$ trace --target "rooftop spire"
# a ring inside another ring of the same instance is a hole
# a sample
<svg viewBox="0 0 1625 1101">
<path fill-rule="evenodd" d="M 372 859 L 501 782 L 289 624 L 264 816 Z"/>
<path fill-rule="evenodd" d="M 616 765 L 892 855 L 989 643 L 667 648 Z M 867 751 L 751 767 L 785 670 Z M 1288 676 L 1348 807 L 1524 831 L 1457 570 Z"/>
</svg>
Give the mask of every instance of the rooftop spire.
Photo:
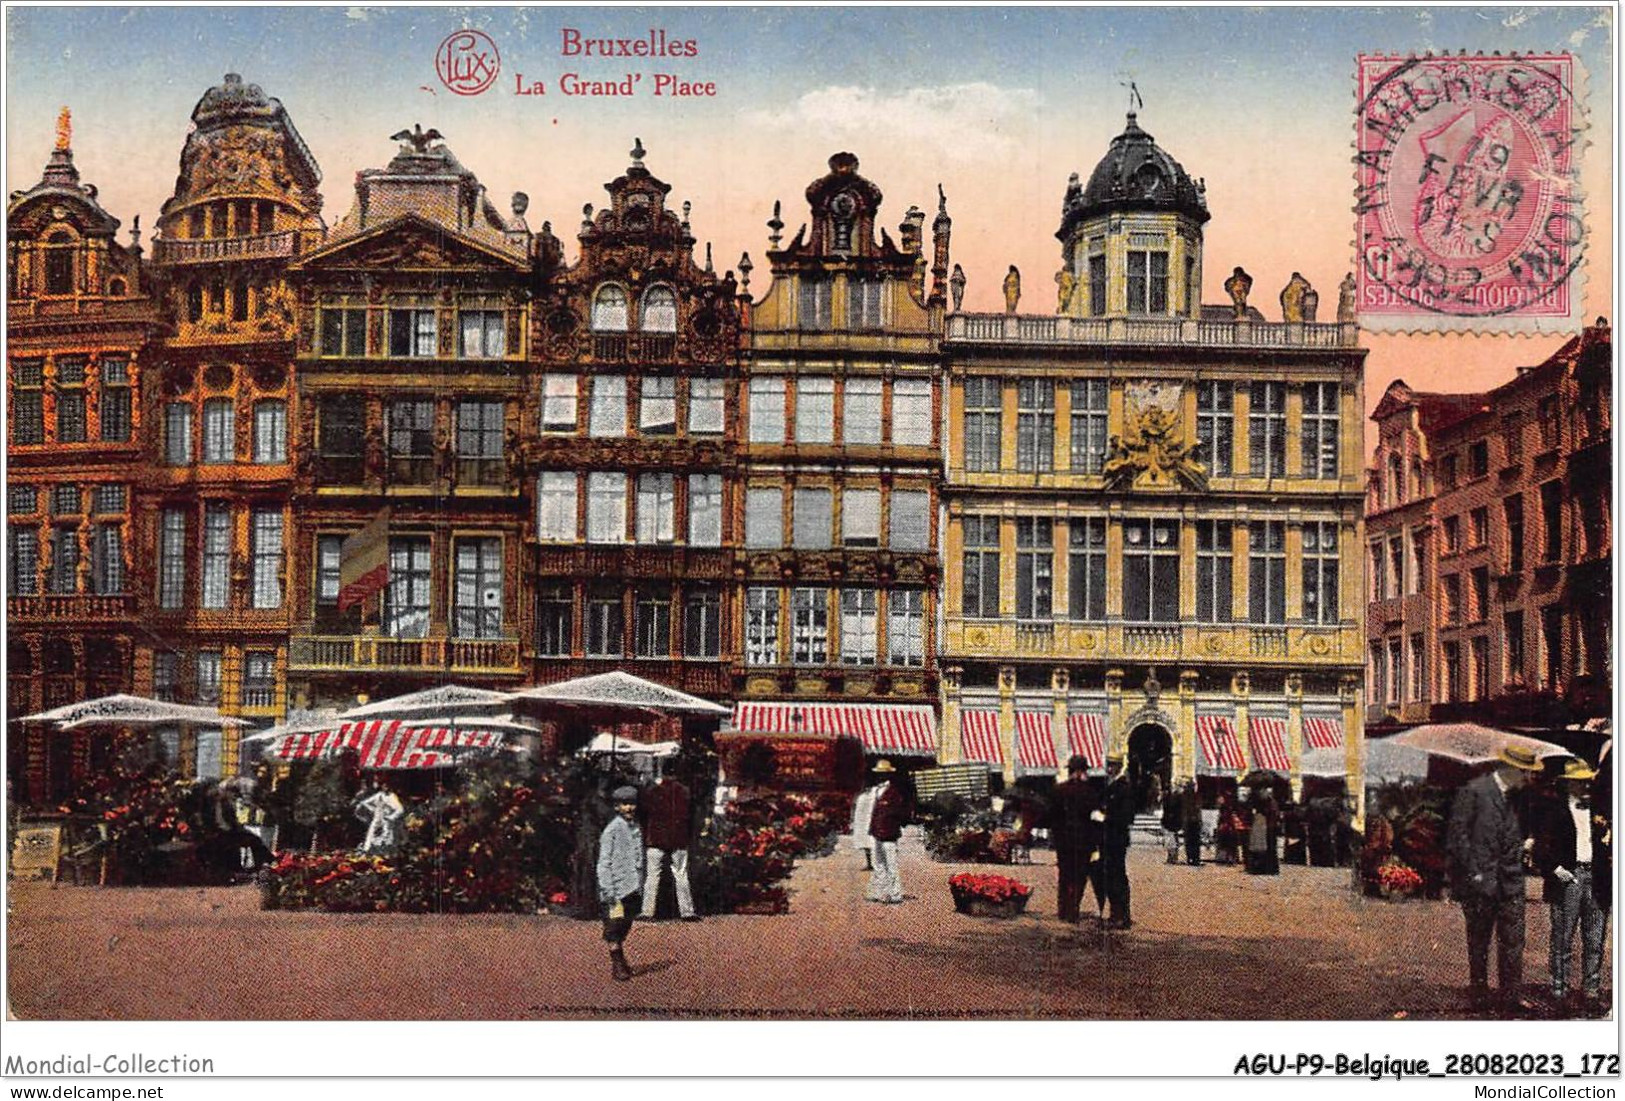
<svg viewBox="0 0 1625 1101">
<path fill-rule="evenodd" d="M 56 125 L 56 137 L 55 150 L 60 152 L 71 151 L 71 140 L 72 128 L 70 107 L 63 105 L 60 110 Z"/>
</svg>

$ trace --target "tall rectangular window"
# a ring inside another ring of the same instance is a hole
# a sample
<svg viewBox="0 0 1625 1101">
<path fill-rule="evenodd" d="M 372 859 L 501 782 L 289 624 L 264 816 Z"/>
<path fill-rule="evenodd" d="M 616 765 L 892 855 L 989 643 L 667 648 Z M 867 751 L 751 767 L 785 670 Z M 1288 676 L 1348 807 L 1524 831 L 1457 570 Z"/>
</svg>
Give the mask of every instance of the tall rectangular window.
<svg viewBox="0 0 1625 1101">
<path fill-rule="evenodd" d="M 279 509 L 254 509 L 252 516 L 252 606 L 257 609 L 280 609 L 282 602 L 283 516 Z"/>
<path fill-rule="evenodd" d="M 1441 644 L 1444 683 L 1442 687 L 1447 702 L 1461 702 L 1467 699 L 1464 674 L 1459 641 L 1446 641 Z"/>
<path fill-rule="evenodd" d="M 1391 706 L 1398 705 L 1404 677 L 1402 642 L 1399 638 L 1391 638 L 1386 641 L 1387 674 L 1386 679 L 1385 703 Z"/>
<path fill-rule="evenodd" d="M 696 547 L 716 547 L 722 545 L 723 481 L 721 474 L 690 474 L 688 478 L 688 545 Z"/>
<path fill-rule="evenodd" d="M 642 433 L 654 435 L 675 435 L 677 424 L 676 379 L 671 376 L 645 376 L 640 383 L 639 412 L 639 428 Z"/>
<path fill-rule="evenodd" d="M 1422 701 L 1428 698 L 1425 648 L 1422 634 L 1411 634 L 1408 640 L 1408 656 L 1407 667 L 1409 679 L 1409 689 L 1407 699 L 1414 701 Z"/>
<path fill-rule="evenodd" d="M 872 330 L 882 327 L 882 307 L 884 283 L 879 280 L 864 280 L 853 278 L 848 280 L 848 315 L 847 328 L 854 330 Z"/>
<path fill-rule="evenodd" d="M 194 662 L 196 702 L 201 705 L 217 706 L 221 702 L 222 676 L 222 654 L 215 650 L 201 650 L 196 653 Z"/>
<path fill-rule="evenodd" d="M 1017 553 L 1016 558 L 1016 618 L 1026 620 L 1051 620 L 1053 613 L 1053 523 L 1047 518 L 1017 517 L 1016 522 Z"/>
<path fill-rule="evenodd" d="M 460 354 L 463 358 L 476 359 L 500 358 L 506 355 L 506 316 L 504 311 L 491 309 L 464 309 L 459 312 L 460 332 Z"/>
<path fill-rule="evenodd" d="M 964 427 L 965 469 L 972 472 L 1000 470 L 1001 459 L 1002 382 L 999 378 L 971 377 L 964 380 Z"/>
<path fill-rule="evenodd" d="M 498 401 L 461 401 L 457 407 L 457 442 L 458 480 L 461 485 L 488 486 L 502 485 L 506 479 L 505 436 L 505 403 Z"/>
<path fill-rule="evenodd" d="M 187 536 L 186 513 L 180 509 L 164 509 L 161 516 L 159 551 L 159 575 L 158 598 L 159 607 L 166 610 L 180 609 L 183 605 L 187 573 L 186 564 L 186 548 Z"/>
<path fill-rule="evenodd" d="M 8 593 L 12 596 L 35 596 L 39 591 L 38 564 L 39 552 L 37 531 L 32 528 L 14 525 L 9 528 L 8 583 Z"/>
<path fill-rule="evenodd" d="M 100 422 L 99 430 L 100 439 L 105 442 L 127 442 L 131 434 L 131 390 L 127 359 L 110 357 L 102 360 L 100 370 L 101 391 L 99 412 Z"/>
<path fill-rule="evenodd" d="M 829 661 L 828 641 L 829 590 L 823 587 L 799 587 L 792 590 L 792 662 L 798 665 L 823 665 Z"/>
<path fill-rule="evenodd" d="M 1249 580 L 1250 622 L 1257 624 L 1281 624 L 1285 623 L 1286 571 L 1285 546 L 1285 523 L 1278 521 L 1254 521 L 1249 524 Z"/>
<path fill-rule="evenodd" d="M 70 526 L 52 527 L 52 559 L 50 564 L 49 581 L 50 592 L 57 594 L 70 594 L 79 590 L 79 574 L 80 551 L 77 529 Z"/>
<path fill-rule="evenodd" d="M 205 507 L 201 607 L 208 609 L 222 609 L 228 606 L 231 544 L 230 517 L 229 507 L 224 504 L 209 503 Z"/>
<path fill-rule="evenodd" d="M 1507 613 L 1503 615 L 1503 628 L 1504 682 L 1515 684 L 1525 683 L 1524 634 L 1524 617 L 1521 611 Z"/>
<path fill-rule="evenodd" d="M 891 494 L 891 507 L 889 531 L 889 548 L 894 551 L 925 551 L 929 549 L 931 520 L 929 491 L 894 489 Z"/>
<path fill-rule="evenodd" d="M 745 656 L 747 665 L 774 665 L 778 663 L 778 641 L 780 610 L 780 590 L 770 587 L 749 587 L 746 592 L 746 619 Z"/>
<path fill-rule="evenodd" d="M 275 706 L 275 653 L 250 651 L 244 655 L 244 671 L 242 685 L 242 706 L 250 708 L 263 708 Z M 200 763 L 198 769 L 200 776 L 210 773 L 201 762 L 202 753 L 200 748 Z M 212 775 L 220 776 L 220 766 L 217 758 L 212 770 Z"/>
<path fill-rule="evenodd" d="M 367 312 L 365 307 L 349 307 L 324 304 L 320 310 L 321 333 L 320 354 L 325 357 L 343 356 L 359 357 L 366 355 L 366 330 Z"/>
<path fill-rule="evenodd" d="M 880 538 L 880 489 L 856 489 L 848 488 L 842 492 L 842 545 L 854 547 L 878 547 Z"/>
<path fill-rule="evenodd" d="M 565 374 L 546 374 L 543 379 L 541 399 L 541 430 L 545 433 L 572 433 L 576 431 L 578 420 L 578 380 L 576 376 Z"/>
<path fill-rule="evenodd" d="M 922 590 L 908 589 L 893 589 L 888 594 L 887 639 L 888 663 L 895 666 L 919 667 L 924 665 L 925 594 Z"/>
<path fill-rule="evenodd" d="M 280 400 L 265 400 L 254 404 L 254 427 L 253 454 L 255 463 L 285 463 L 287 456 L 286 403 Z"/>
<path fill-rule="evenodd" d="M 394 357 L 434 357 L 438 350 L 438 328 L 436 311 L 432 308 L 411 308 L 407 309 L 393 309 L 389 311 L 390 333 L 390 355 Z"/>
<path fill-rule="evenodd" d="M 317 425 L 318 476 L 325 482 L 359 482 L 363 471 L 363 442 L 365 438 L 365 410 L 362 399 L 355 395 L 340 395 L 319 399 Z"/>
<path fill-rule="evenodd" d="M 384 634 L 397 638 L 425 638 L 429 634 L 432 586 L 431 563 L 431 540 L 422 537 L 400 538 L 389 539 L 389 573 L 384 602 Z"/>
<path fill-rule="evenodd" d="M 455 548 L 455 567 L 453 613 L 453 629 L 456 637 L 493 639 L 502 637 L 503 601 L 504 588 L 501 538 L 492 537 L 458 539 Z"/>
<path fill-rule="evenodd" d="M 827 444 L 833 442 L 834 383 L 832 378 L 812 376 L 799 378 L 796 382 L 796 404 L 795 443 L 800 444 Z"/>
<path fill-rule="evenodd" d="M 57 443 L 85 442 L 87 437 L 85 386 L 86 372 L 86 362 L 83 358 L 74 357 L 57 360 L 56 389 Z"/>
<path fill-rule="evenodd" d="M 1333 382 L 1305 384 L 1302 391 L 1303 407 L 1301 432 L 1303 477 L 1334 480 L 1339 475 L 1339 424 L 1340 384 Z"/>
<path fill-rule="evenodd" d="M 1473 621 L 1480 622 L 1488 618 L 1490 601 L 1489 570 L 1485 565 L 1471 569 L 1469 574 L 1473 593 L 1473 606 L 1472 613 Z"/>
<path fill-rule="evenodd" d="M 1127 254 L 1127 274 L 1128 312 L 1136 314 L 1163 314 L 1168 312 L 1168 255 L 1166 251 L 1130 250 Z"/>
<path fill-rule="evenodd" d="M 720 655 L 721 594 L 712 586 L 691 586 L 684 595 L 684 619 L 683 655 L 689 658 L 716 658 Z"/>
<path fill-rule="evenodd" d="M 746 494 L 746 519 L 745 546 L 752 549 L 778 548 L 784 546 L 783 529 L 783 489 L 778 486 L 764 487 L 748 487 Z"/>
<path fill-rule="evenodd" d="M 575 542 L 578 536 L 577 493 L 577 474 L 573 471 L 544 471 L 538 475 L 537 490 L 537 531 L 539 540 L 554 542 Z"/>
<path fill-rule="evenodd" d="M 1302 554 L 1303 618 L 1308 623 L 1335 624 L 1341 619 L 1339 593 L 1340 578 L 1339 563 L 1339 533 L 1337 522 L 1306 522 L 1302 528 L 1303 550 Z"/>
<path fill-rule="evenodd" d="M 785 379 L 781 377 L 754 377 L 749 382 L 749 441 L 753 443 L 770 443 L 781 444 L 785 442 Z"/>
<path fill-rule="evenodd" d="M 1197 384 L 1197 435 L 1200 448 L 1200 461 L 1206 464 L 1212 476 L 1230 476 L 1233 472 L 1234 438 L 1234 383 L 1226 381 L 1203 381 Z"/>
<path fill-rule="evenodd" d="M 1444 550 L 1446 554 L 1456 554 L 1462 549 L 1461 536 L 1461 521 L 1459 516 L 1450 516 L 1443 519 L 1443 530 Z"/>
<path fill-rule="evenodd" d="M 1559 444 L 1561 426 L 1557 395 L 1549 395 L 1540 399 L 1537 412 L 1538 426 L 1542 450 L 1556 449 Z"/>
<path fill-rule="evenodd" d="M 316 587 L 315 602 L 318 607 L 336 607 L 341 587 L 341 568 L 343 535 L 318 535 L 316 542 Z"/>
<path fill-rule="evenodd" d="M 1249 414 L 1249 473 L 1256 477 L 1284 477 L 1286 447 L 1285 384 L 1278 382 L 1252 382 L 1250 393 L 1251 404 Z"/>
<path fill-rule="evenodd" d="M 831 490 L 822 488 L 797 488 L 793 496 L 793 546 L 799 549 L 823 549 L 832 546 Z"/>
<path fill-rule="evenodd" d="M 618 657 L 625 653 L 625 617 L 623 592 L 617 587 L 600 585 L 590 590 L 587 603 L 586 650 L 587 656 Z"/>
<path fill-rule="evenodd" d="M 573 594 L 570 585 L 542 585 L 537 590 L 537 654 L 548 656 L 569 656 L 573 651 Z"/>
<path fill-rule="evenodd" d="M 1441 578 L 1442 620 L 1443 625 L 1459 625 L 1464 622 L 1461 575 L 1452 573 Z"/>
<path fill-rule="evenodd" d="M 1489 471 L 1488 445 L 1487 441 L 1481 440 L 1471 444 L 1468 449 L 1469 476 L 1474 479 L 1481 478 L 1487 476 Z"/>
<path fill-rule="evenodd" d="M 627 401 L 625 376 L 615 375 L 603 375 L 590 378 L 591 396 L 588 431 L 590 436 L 601 438 L 625 436 L 627 428 Z"/>
<path fill-rule="evenodd" d="M 669 589 L 663 585 L 647 584 L 637 590 L 634 597 L 634 651 L 637 657 L 652 658 L 668 658 L 671 651 L 671 597 Z"/>
<path fill-rule="evenodd" d="M 1018 382 L 1017 467 L 1021 472 L 1046 472 L 1053 469 L 1054 445 L 1054 384 L 1048 379 L 1025 379 Z"/>
<path fill-rule="evenodd" d="M 846 446 L 879 445 L 882 437 L 882 380 L 878 378 L 853 378 L 846 379 L 843 392 L 842 438 Z"/>
<path fill-rule="evenodd" d="M 1470 547 L 1480 547 L 1485 545 L 1488 541 L 1488 508 L 1481 507 L 1470 510 L 1469 517 Z"/>
<path fill-rule="evenodd" d="M 170 465 L 189 465 L 193 458 L 193 435 L 192 406 L 186 403 L 175 402 L 165 405 L 165 460 Z"/>
<path fill-rule="evenodd" d="M 689 385 L 688 433 L 692 435 L 711 435 L 724 433 L 725 423 L 724 383 L 722 379 L 690 378 Z"/>
<path fill-rule="evenodd" d="M 1542 655 L 1542 687 L 1557 690 L 1561 685 L 1563 662 L 1563 612 L 1559 605 L 1549 605 L 1541 609 Z"/>
<path fill-rule="evenodd" d="M 228 463 L 235 461 L 235 411 L 231 399 L 212 399 L 204 403 L 203 410 L 203 462 L 208 463 Z"/>
<path fill-rule="evenodd" d="M 803 276 L 798 281 L 798 324 L 801 329 L 821 331 L 831 329 L 831 286 L 830 281 Z"/>
<path fill-rule="evenodd" d="M 388 445 L 391 479 L 406 484 L 426 485 L 434 479 L 435 449 L 435 403 L 428 399 L 393 400 L 388 407 Z"/>
<path fill-rule="evenodd" d="M 1104 379 L 1081 379 L 1071 384 L 1071 468 L 1075 473 L 1100 474 L 1104 462 L 1107 446 L 1107 410 L 1108 382 Z"/>
<path fill-rule="evenodd" d="M 1427 535 L 1424 529 L 1410 529 L 1407 533 L 1408 555 L 1411 567 L 1406 577 L 1403 590 L 1406 595 L 1414 595 L 1420 592 L 1421 578 L 1425 568 Z"/>
<path fill-rule="evenodd" d="M 35 359 L 12 361 L 12 392 L 10 400 L 12 442 L 21 445 L 44 443 L 43 386 L 43 361 Z"/>
<path fill-rule="evenodd" d="M 636 542 L 646 544 L 675 542 L 675 476 L 669 473 L 644 473 L 637 478 Z"/>
<path fill-rule="evenodd" d="M 587 476 L 587 538 L 589 543 L 623 543 L 626 539 L 626 483 L 627 475 L 619 472 L 590 472 Z"/>
<path fill-rule="evenodd" d="M 1089 311 L 1091 316 L 1104 316 L 1107 309 L 1107 269 L 1106 258 L 1103 253 L 1094 253 L 1088 257 L 1088 267 L 1087 274 L 1089 294 Z"/>
<path fill-rule="evenodd" d="M 179 672 L 179 655 L 172 651 L 156 651 L 153 655 L 153 698 L 165 702 L 178 702 Z"/>
<path fill-rule="evenodd" d="M 897 446 L 928 447 L 932 442 L 932 382 L 927 379 L 896 379 L 893 384 L 892 423 L 892 443 Z"/>
<path fill-rule="evenodd" d="M 1105 619 L 1106 593 L 1106 520 L 1102 517 L 1073 517 L 1069 522 L 1069 619 L 1081 622 L 1099 622 Z"/>
<path fill-rule="evenodd" d="M 1204 519 L 1197 521 L 1197 550 L 1196 569 L 1197 599 L 1196 618 L 1200 623 L 1227 623 L 1233 621 L 1233 533 L 1231 521 Z"/>
<path fill-rule="evenodd" d="M 1138 622 L 1177 622 L 1179 618 L 1179 525 L 1177 520 L 1140 520 L 1124 520 L 1123 585 L 1125 619 Z"/>
<path fill-rule="evenodd" d="M 1488 638 L 1482 635 L 1472 637 L 1469 644 L 1471 660 L 1471 698 L 1477 700 L 1488 698 L 1490 689 L 1489 682 L 1489 661 Z"/>
<path fill-rule="evenodd" d="M 1554 562 L 1561 559 L 1563 551 L 1563 501 L 1560 481 L 1553 480 L 1541 484 L 1539 489 L 1541 502 L 1543 535 L 1543 562 Z"/>
<path fill-rule="evenodd" d="M 965 515 L 963 522 L 962 614 L 968 618 L 997 618 L 999 614 L 1000 566 L 1000 519 L 996 516 Z"/>
<path fill-rule="evenodd" d="M 840 637 L 841 663 L 847 665 L 874 665 L 878 657 L 878 593 L 872 589 L 843 589 L 840 594 L 841 614 L 841 633 Z"/>
<path fill-rule="evenodd" d="M 1405 588 L 1406 565 L 1404 557 L 1403 540 L 1399 535 L 1392 535 L 1387 541 L 1390 564 L 1388 575 L 1389 590 L 1385 594 L 1388 598 L 1399 597 Z"/>
<path fill-rule="evenodd" d="M 1510 466 L 1521 462 L 1523 451 L 1523 415 L 1515 412 L 1502 417 L 1503 446 L 1506 464 Z"/>
</svg>

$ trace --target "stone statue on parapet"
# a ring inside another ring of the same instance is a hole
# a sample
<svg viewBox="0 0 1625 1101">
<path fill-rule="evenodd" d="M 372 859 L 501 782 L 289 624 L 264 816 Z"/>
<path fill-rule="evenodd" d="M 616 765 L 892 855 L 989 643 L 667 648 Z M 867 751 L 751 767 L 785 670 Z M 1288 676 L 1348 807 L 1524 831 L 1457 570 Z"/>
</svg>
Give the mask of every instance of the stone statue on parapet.
<svg viewBox="0 0 1625 1101">
<path fill-rule="evenodd" d="M 961 266 L 957 262 L 953 267 L 949 283 L 953 306 L 955 313 L 960 312 L 967 280 Z"/>
<path fill-rule="evenodd" d="M 1319 297 L 1318 292 L 1310 285 L 1304 290 L 1302 306 L 1303 318 L 1306 322 L 1313 322 L 1317 320 Z"/>
<path fill-rule="evenodd" d="M 1064 267 L 1055 273 L 1058 294 L 1057 313 L 1066 313 L 1070 307 L 1076 288 L 1076 278 L 1069 269 Z"/>
<path fill-rule="evenodd" d="M 1016 311 L 1021 293 L 1021 280 L 1019 272 L 1015 265 L 1010 265 L 1008 272 L 1003 282 L 1003 290 L 1006 306 L 1006 313 L 1013 315 Z"/>
<path fill-rule="evenodd" d="M 1223 285 L 1232 302 L 1235 320 L 1245 320 L 1247 316 L 1248 298 L 1253 282 L 1252 278 L 1242 267 L 1236 266 L 1232 275 Z"/>
<path fill-rule="evenodd" d="M 1339 323 L 1354 323 L 1357 317 L 1356 304 L 1357 283 L 1352 272 L 1346 274 L 1339 287 L 1339 297 L 1337 311 L 1337 319 Z"/>
<path fill-rule="evenodd" d="M 1290 322 L 1301 322 L 1305 320 L 1305 293 L 1311 289 L 1310 284 L 1299 272 L 1294 271 L 1289 281 L 1281 291 L 1280 298 L 1283 321 Z"/>
</svg>

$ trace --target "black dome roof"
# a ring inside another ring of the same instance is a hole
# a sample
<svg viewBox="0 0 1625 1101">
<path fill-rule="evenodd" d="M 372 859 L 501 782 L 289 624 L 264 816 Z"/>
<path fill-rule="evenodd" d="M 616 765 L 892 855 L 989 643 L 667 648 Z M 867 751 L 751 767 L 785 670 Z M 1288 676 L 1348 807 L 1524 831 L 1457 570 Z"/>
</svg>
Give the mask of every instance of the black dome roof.
<svg viewBox="0 0 1625 1101">
<path fill-rule="evenodd" d="M 1079 222 L 1103 213 L 1137 211 L 1182 213 L 1201 224 L 1210 219 L 1202 189 L 1168 153 L 1155 144 L 1153 137 L 1138 126 L 1135 113 L 1129 112 L 1124 131 L 1113 139 L 1109 148 L 1090 176 L 1086 187 L 1079 187 L 1075 176 L 1063 202 L 1062 223 L 1056 237 L 1065 240 Z"/>
</svg>

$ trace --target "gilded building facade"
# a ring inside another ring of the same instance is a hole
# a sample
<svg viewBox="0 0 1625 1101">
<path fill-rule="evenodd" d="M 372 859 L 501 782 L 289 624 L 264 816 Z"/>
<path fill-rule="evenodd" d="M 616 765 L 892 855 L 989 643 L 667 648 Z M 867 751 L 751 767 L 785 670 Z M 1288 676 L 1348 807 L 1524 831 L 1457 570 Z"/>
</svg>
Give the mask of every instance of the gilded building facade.
<svg viewBox="0 0 1625 1101">
<path fill-rule="evenodd" d="M 733 276 L 718 277 L 709 256 L 697 263 L 688 202 L 676 209 L 667 201 L 672 187 L 649 172 L 637 141 L 629 168 L 606 186 L 610 205 L 595 212 L 588 203 L 578 234 L 579 257 L 567 266 L 548 226 L 534 248 L 538 284 L 518 446 L 524 502 L 525 675 L 541 683 L 618 668 L 712 699 L 727 697 L 735 631 L 732 586 L 737 528 L 737 410 L 741 312 Z"/>
<path fill-rule="evenodd" d="M 1254 767 L 1276 771 L 1300 788 L 1308 776 L 1339 781 L 1360 798 L 1364 602 L 1359 562 L 1364 484 L 1361 431 L 1363 352 L 1352 321 L 1317 322 L 1318 295 L 1298 277 L 1282 294 L 1283 320 L 1269 321 L 1246 301 L 1251 281 L 1238 267 L 1227 284 L 1232 301 L 1218 308 L 1201 304 L 1202 228 L 1209 218 L 1203 190 L 1131 116 L 1085 185 L 1074 175 L 1063 202 L 1054 312 L 1019 314 L 1020 276 L 1013 268 L 1005 280 L 1005 314 L 950 314 L 944 343 L 948 392 L 943 663 L 945 760 L 983 760 L 1010 778 L 1054 775 L 1073 751 L 1100 765 L 1107 754 L 1123 754 L 1141 792 L 1194 776 L 1208 795 Z"/>
<path fill-rule="evenodd" d="M 8 202 L 7 523 L 7 709 L 10 717 L 138 687 L 142 662 L 151 660 L 152 636 L 140 612 L 134 564 L 143 558 L 132 521 L 148 412 L 139 400 L 144 378 L 160 369 L 162 326 L 135 232 L 128 246 L 115 239 L 120 222 L 100 206 L 95 185 L 82 181 L 73 159 L 70 118 L 64 108 L 54 149 L 37 184 L 11 195 Z M 18 796 L 40 802 L 63 795 L 75 776 L 95 767 L 88 734 L 52 737 L 8 723 L 8 755 Z"/>
<path fill-rule="evenodd" d="M 946 300 L 950 221 L 942 201 L 933 224 L 932 256 L 925 256 L 924 213 L 911 207 L 898 227 L 900 245 L 878 224 L 881 190 L 859 173 L 857 157 L 839 152 L 805 192 L 811 220 L 783 245 L 777 205 L 770 225 L 770 285 L 751 313 L 743 414 L 743 487 L 735 513 L 743 538 L 736 592 L 741 612 L 735 628 L 736 728 L 747 732 L 858 735 L 871 751 L 931 756 L 935 753 L 937 592 L 939 587 L 940 365 L 938 350 Z"/>
<path fill-rule="evenodd" d="M 288 274 L 297 298 L 297 413 L 293 425 L 296 520 L 291 541 L 289 600 L 293 621 L 288 664 L 295 709 L 353 705 L 360 694 L 380 698 L 452 680 L 494 687 L 515 686 L 522 680 L 520 563 L 525 514 L 513 456 L 524 407 L 524 367 L 530 332 L 531 261 L 520 199 L 512 219 L 499 213 L 474 174 L 462 165 L 436 131 L 396 133 L 399 149 L 386 166 L 358 173 L 352 206 L 320 246 L 300 256 Z M 340 604 L 345 541 L 375 539 L 388 571 L 381 590 Z"/>
<path fill-rule="evenodd" d="M 1468 718 L 1499 725 L 1547 726 L 1608 715 L 1612 693 L 1611 462 L 1611 328 L 1601 319 L 1548 358 L 1488 392 L 1443 394 L 1414 391 L 1401 380 L 1391 385 L 1373 414 L 1380 433 L 1368 484 L 1368 711 L 1374 727 Z"/>
</svg>

